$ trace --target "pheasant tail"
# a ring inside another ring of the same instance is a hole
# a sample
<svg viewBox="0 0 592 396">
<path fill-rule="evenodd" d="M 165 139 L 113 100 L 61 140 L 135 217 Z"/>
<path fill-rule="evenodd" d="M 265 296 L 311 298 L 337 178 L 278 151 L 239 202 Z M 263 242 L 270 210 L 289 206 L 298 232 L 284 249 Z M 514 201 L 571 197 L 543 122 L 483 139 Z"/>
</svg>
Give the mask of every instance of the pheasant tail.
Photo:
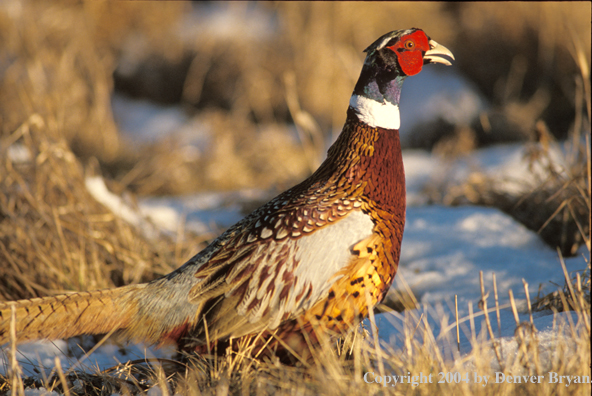
<svg viewBox="0 0 592 396">
<path fill-rule="evenodd" d="M 36 298 L 5 303 L 0 303 L 0 345 L 9 341 L 12 312 L 11 306 L 15 306 L 16 320 L 16 334 L 17 342 L 40 339 L 60 339 L 82 334 L 97 334 L 108 333 L 115 330 L 123 330 L 130 326 L 137 311 L 136 305 L 132 296 L 139 286 L 133 285 L 114 289 L 89 292 L 83 292 L 52 297 Z"/>
</svg>

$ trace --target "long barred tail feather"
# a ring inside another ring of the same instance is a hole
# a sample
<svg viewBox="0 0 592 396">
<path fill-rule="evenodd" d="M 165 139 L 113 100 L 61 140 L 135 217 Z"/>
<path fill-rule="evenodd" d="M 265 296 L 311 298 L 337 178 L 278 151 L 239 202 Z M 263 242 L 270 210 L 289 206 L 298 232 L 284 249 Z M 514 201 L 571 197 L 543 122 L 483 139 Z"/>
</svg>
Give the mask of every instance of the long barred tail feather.
<svg viewBox="0 0 592 396">
<path fill-rule="evenodd" d="M 60 339 L 85 334 L 99 334 L 108 333 L 114 330 L 123 330 L 130 326 L 138 307 L 134 302 L 133 292 L 141 286 L 137 284 L 119 288 L 89 292 L 74 293 L 52 297 L 36 298 L 11 302 L 0 302 L 0 345 L 9 342 L 11 315 L 11 305 L 15 305 L 16 313 L 16 332 L 17 342 L 22 342 L 41 339 Z"/>
</svg>

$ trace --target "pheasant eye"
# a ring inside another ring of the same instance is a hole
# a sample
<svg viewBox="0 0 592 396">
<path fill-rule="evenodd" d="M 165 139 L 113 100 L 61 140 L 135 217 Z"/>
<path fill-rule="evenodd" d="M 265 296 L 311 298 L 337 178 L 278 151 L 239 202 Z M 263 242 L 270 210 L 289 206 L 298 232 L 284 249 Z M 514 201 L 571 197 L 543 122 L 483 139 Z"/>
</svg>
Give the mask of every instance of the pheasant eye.
<svg viewBox="0 0 592 396">
<path fill-rule="evenodd" d="M 414 49 L 415 45 L 415 43 L 413 41 L 409 40 L 404 43 L 404 45 L 407 50 L 411 50 Z"/>
</svg>

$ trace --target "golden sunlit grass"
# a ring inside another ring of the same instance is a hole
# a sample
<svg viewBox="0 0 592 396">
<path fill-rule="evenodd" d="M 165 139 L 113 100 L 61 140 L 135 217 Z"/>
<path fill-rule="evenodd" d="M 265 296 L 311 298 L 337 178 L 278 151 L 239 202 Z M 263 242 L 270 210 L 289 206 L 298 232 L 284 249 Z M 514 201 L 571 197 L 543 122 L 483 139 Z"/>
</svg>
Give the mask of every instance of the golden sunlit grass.
<svg viewBox="0 0 592 396">
<path fill-rule="evenodd" d="M 94 199 L 86 189 L 84 172 L 80 163 L 63 140 L 54 139 L 47 130 L 54 120 L 36 113 L 11 134 L 0 138 L 0 273 L 0 298 L 8 300 L 48 295 L 64 290 L 89 290 L 147 281 L 169 272 L 198 249 L 202 240 L 190 237 L 179 240 L 179 245 L 163 234 L 157 241 L 147 239 L 142 232 L 116 216 Z"/>
<path fill-rule="evenodd" d="M 582 14 L 582 5 L 530 4 L 447 5 L 443 3 L 265 3 L 260 6 L 277 13 L 282 25 L 269 41 L 255 42 L 236 37 L 198 37 L 190 43 L 181 41 L 170 29 L 192 7 L 186 2 L 60 2 L 4 1 L 0 8 L 0 232 L 0 299 L 7 300 L 54 294 L 64 290 L 89 290 L 147 281 L 170 271 L 202 248 L 205 237 L 181 234 L 177 239 L 163 235 L 154 241 L 95 201 L 85 188 L 85 176 L 100 169 L 111 177 L 117 193 L 127 189 L 144 194 L 174 194 L 211 189 L 287 187 L 310 173 L 324 153 L 326 132 L 341 126 L 351 91 L 363 58 L 362 49 L 387 30 L 418 26 L 449 47 L 483 87 L 490 86 L 498 112 L 531 139 L 529 155 L 533 164 L 543 164 L 548 171 L 532 190 L 516 197 L 496 193 L 495 182 L 476 175 L 461 186 L 440 186 L 435 201 L 451 204 L 465 202 L 498 206 L 532 228 L 567 255 L 584 244 L 590 252 L 590 56 L 589 11 Z M 574 310 L 577 319 L 558 317 L 554 353 L 547 351 L 528 325 L 517 323 L 514 350 L 507 340 L 492 343 L 490 334 L 475 335 L 472 353 L 458 356 L 453 325 L 445 341 L 434 336 L 425 318 L 404 312 L 404 335 L 394 349 L 378 348 L 371 337 L 354 337 L 347 354 L 339 354 L 333 345 L 318 348 L 315 365 L 290 368 L 271 359 L 254 360 L 232 351 L 218 359 L 190 356 L 183 363 L 162 361 L 124 365 L 98 374 L 90 369 L 64 373 L 59 364 L 50 378 L 21 378 L 16 363 L 11 363 L 11 375 L 0 379 L 0 394 L 22 394 L 23 385 L 57 390 L 70 395 L 133 394 L 157 385 L 163 394 L 381 394 L 587 394 L 589 386 L 542 384 L 474 384 L 473 374 L 494 376 L 496 371 L 514 375 L 563 375 L 590 376 L 590 269 L 566 278 L 566 288 L 535 302 L 537 308 Z M 188 61 L 179 99 L 212 131 L 212 149 L 199 158 L 185 159 L 182 145 L 174 139 L 138 147 L 121 139 L 111 113 L 113 74 L 123 59 L 146 63 L 152 58 L 171 68 Z M 537 75 L 509 50 L 539 43 L 541 62 L 547 67 L 576 40 L 571 57 L 560 57 L 552 77 L 570 94 L 565 95 L 576 110 L 570 120 L 566 168 L 560 172 L 549 148 L 555 145 L 552 126 L 542 121 L 555 93 L 549 86 L 527 86 Z M 363 381 L 366 371 L 381 375 L 432 375 L 433 383 L 387 387 Z M 479 141 L 474 130 L 464 125 L 452 140 L 438 148 L 459 153 L 473 149 Z M 438 384 L 439 373 L 471 374 L 471 383 Z M 488 51 L 500 55 L 494 43 L 510 53 L 503 72 L 487 59 Z M 217 90 L 223 107 L 208 108 L 208 100 L 215 100 Z M 475 306 L 475 316 L 462 319 L 466 325 L 483 318 Z M 417 304 L 411 296 L 404 299 L 401 310 Z M 247 3 L 230 3 L 225 6 L 246 11 Z M 442 356 L 441 341 L 449 344 L 450 356 Z M 294 132 L 285 126 L 292 118 L 298 131 Z M 486 75 L 499 79 L 487 84 Z"/>
<path fill-rule="evenodd" d="M 198 191 L 247 187 L 268 188 L 278 183 L 288 185 L 304 178 L 325 154 L 325 137 L 337 133 L 344 120 L 348 101 L 364 55 L 361 50 L 385 31 L 408 26 L 425 27 L 429 34 L 458 53 L 455 65 L 476 79 L 482 91 L 493 96 L 494 114 L 489 115 L 494 128 L 479 136 L 509 136 L 518 128 L 525 137 L 531 134 L 541 112 L 565 108 L 536 98 L 555 98 L 563 103 L 571 102 L 572 73 L 577 71 L 567 52 L 572 35 L 579 38 L 585 61 L 590 58 L 589 20 L 583 16 L 587 5 L 575 3 L 565 6 L 547 3 L 510 4 L 505 7 L 471 4 L 417 3 L 287 2 L 254 4 L 229 2 L 221 6 L 248 21 L 253 16 L 247 10 L 259 7 L 272 14 L 269 36 L 259 40 L 231 34 L 197 34 L 194 39 L 182 39 L 176 29 L 183 16 L 191 12 L 191 4 L 179 2 L 164 4 L 149 2 L 54 2 L 10 0 L 0 16 L 0 30 L 5 38 L 3 61 L 9 66 L 3 73 L 0 101 L 3 134 L 12 132 L 35 112 L 55 116 L 55 133 L 59 133 L 83 162 L 95 156 L 106 174 L 140 194 L 176 194 Z M 199 158 L 188 158 L 181 143 L 174 141 L 138 145 L 122 141 L 113 124 L 108 98 L 113 86 L 112 72 L 127 84 L 136 84 L 126 93 L 143 92 L 154 100 L 169 100 L 170 92 L 178 91 L 178 100 L 189 108 L 214 114 L 199 121 L 212 130 L 215 146 L 224 147 L 225 156 L 207 152 Z M 311 135 L 300 121 L 308 114 L 318 123 L 320 132 Z M 283 125 L 292 118 L 301 132 L 295 139 Z M 514 54 L 527 56 L 539 50 L 539 59 L 513 61 Z M 271 135 L 282 135 L 272 142 L 276 150 L 264 148 Z M 496 128 L 495 120 L 500 119 L 512 128 Z M 269 22 L 253 19 L 263 25 Z"/>
<path fill-rule="evenodd" d="M 356 336 L 341 344 L 326 339 L 313 349 L 313 359 L 296 366 L 285 366 L 272 358 L 255 359 L 250 356 L 248 343 L 240 346 L 237 351 L 218 351 L 219 358 L 186 354 L 182 360 L 148 359 L 128 362 L 100 372 L 90 369 L 64 372 L 59 363 L 49 376 L 35 381 L 29 378 L 24 379 L 24 386 L 47 389 L 73 395 L 138 394 L 157 386 L 163 394 L 200 395 L 252 394 L 351 395 L 379 394 L 460 395 L 493 395 L 516 394 L 557 395 L 586 395 L 590 385 L 590 311 L 583 299 L 583 284 L 573 284 L 572 296 L 561 294 L 564 302 L 569 299 L 576 311 L 573 316 L 555 316 L 552 334 L 539 335 L 531 321 L 519 322 L 515 302 L 510 291 L 511 307 L 516 317 L 516 333 L 511 339 L 499 339 L 489 324 L 499 312 L 500 307 L 487 297 L 492 291 L 488 285 L 482 288 L 482 308 L 469 309 L 470 316 L 462 318 L 442 318 L 442 333 L 434 335 L 426 317 L 413 311 L 388 319 L 400 322 L 401 332 L 394 345 L 378 345 L 369 334 L 377 335 L 373 329 L 358 329 Z M 9 376 L 0 380 L 0 392 L 10 389 L 19 389 L 21 380 L 16 365 L 12 365 Z M 456 333 L 459 323 L 461 331 L 467 331 L 473 348 L 471 353 L 460 355 L 457 350 Z M 481 334 L 475 334 L 475 322 L 485 320 Z M 570 376 L 571 384 L 564 378 L 562 384 L 553 383 L 560 376 Z M 503 380 L 500 373 L 513 380 Z M 531 383 L 533 375 L 538 383 Z"/>
</svg>

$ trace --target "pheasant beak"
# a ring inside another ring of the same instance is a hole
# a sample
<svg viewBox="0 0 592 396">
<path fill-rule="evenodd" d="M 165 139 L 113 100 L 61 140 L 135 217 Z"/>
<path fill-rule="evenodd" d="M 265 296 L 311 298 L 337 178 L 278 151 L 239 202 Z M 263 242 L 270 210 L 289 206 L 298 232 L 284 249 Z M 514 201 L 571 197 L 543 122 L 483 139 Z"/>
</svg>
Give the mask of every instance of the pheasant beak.
<svg viewBox="0 0 592 396">
<path fill-rule="evenodd" d="M 448 57 L 455 61 L 455 59 L 453 55 L 450 50 L 434 41 L 435 40 L 429 40 L 430 49 L 424 54 L 424 64 L 433 63 L 440 63 L 448 66 L 452 65 L 450 61 L 443 57 Z"/>
</svg>

